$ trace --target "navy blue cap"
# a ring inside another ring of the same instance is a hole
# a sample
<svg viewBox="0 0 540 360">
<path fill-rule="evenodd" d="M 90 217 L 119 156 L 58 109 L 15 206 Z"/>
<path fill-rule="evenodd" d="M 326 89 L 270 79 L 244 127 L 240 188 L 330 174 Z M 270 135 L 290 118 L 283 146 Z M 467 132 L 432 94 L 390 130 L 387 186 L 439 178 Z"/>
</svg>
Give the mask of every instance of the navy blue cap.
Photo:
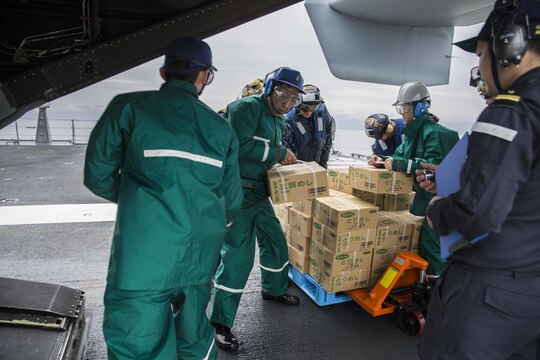
<svg viewBox="0 0 540 360">
<path fill-rule="evenodd" d="M 212 64 L 212 55 L 211 50 L 208 44 L 202 40 L 192 37 L 181 37 L 172 41 L 167 47 L 165 53 L 165 62 L 164 67 L 166 72 L 183 73 L 188 73 L 200 71 L 200 70 L 209 68 L 216 72 L 217 70 Z M 181 67 L 174 66 L 172 60 L 185 60 L 188 66 L 179 68 Z"/>
<path fill-rule="evenodd" d="M 286 67 L 281 67 L 273 74 L 272 79 L 274 81 L 284 83 L 296 88 L 301 93 L 305 94 L 305 92 L 302 88 L 304 81 L 299 71 Z"/>
<path fill-rule="evenodd" d="M 513 23 L 521 25 L 525 27 L 525 32 L 529 34 L 532 39 L 540 39 L 540 0 L 497 0 L 494 7 L 477 36 L 469 39 L 454 43 L 455 45 L 468 52 L 475 53 L 478 40 L 488 40 L 492 38 L 492 28 L 494 23 L 501 24 L 509 24 Z M 527 18 L 528 17 L 529 27 L 527 30 Z"/>
</svg>

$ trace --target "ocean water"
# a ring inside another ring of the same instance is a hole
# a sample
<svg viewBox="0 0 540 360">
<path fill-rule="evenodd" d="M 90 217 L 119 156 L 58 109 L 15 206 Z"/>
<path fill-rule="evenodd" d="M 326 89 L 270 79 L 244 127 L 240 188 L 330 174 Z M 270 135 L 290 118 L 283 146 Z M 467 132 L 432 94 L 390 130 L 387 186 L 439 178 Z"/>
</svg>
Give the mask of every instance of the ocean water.
<svg viewBox="0 0 540 360">
<path fill-rule="evenodd" d="M 86 144 L 88 140 L 91 130 L 95 124 L 96 120 L 87 120 L 55 119 L 49 118 L 49 124 L 52 140 L 54 144 L 64 145 L 75 144 Z M 333 148 L 346 155 L 354 154 L 371 155 L 371 147 L 373 140 L 367 137 L 363 130 L 338 129 L 336 131 Z M 37 123 L 37 119 L 27 118 L 22 118 L 0 130 L 0 144 L 7 144 L 19 143 L 27 145 L 31 145 L 36 137 Z"/>
</svg>

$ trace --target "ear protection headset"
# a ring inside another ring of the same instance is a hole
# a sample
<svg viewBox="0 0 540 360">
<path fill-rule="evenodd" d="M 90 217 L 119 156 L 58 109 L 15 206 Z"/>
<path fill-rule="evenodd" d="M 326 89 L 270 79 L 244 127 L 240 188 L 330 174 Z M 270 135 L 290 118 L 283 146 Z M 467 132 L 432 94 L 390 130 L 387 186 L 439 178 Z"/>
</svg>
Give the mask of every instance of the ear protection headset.
<svg viewBox="0 0 540 360">
<path fill-rule="evenodd" d="M 413 113 L 414 117 L 418 117 L 427 112 L 430 106 L 428 102 L 426 101 L 419 101 L 415 106 L 414 111 Z"/>
<path fill-rule="evenodd" d="M 391 134 L 394 130 L 394 126 L 392 124 L 392 120 L 389 120 L 389 122 L 386 128 L 386 134 Z"/>
<path fill-rule="evenodd" d="M 282 67 L 279 67 L 269 73 L 265 76 L 264 85 L 264 95 L 268 97 L 271 93 L 273 86 L 273 79 L 276 73 Z"/>
<path fill-rule="evenodd" d="M 529 30 L 529 22 L 528 15 L 519 8 L 519 0 L 499 0 L 495 6 L 495 15 L 492 20 L 491 24 L 492 28 L 492 43 L 493 53 L 495 57 L 499 62 L 503 68 L 507 68 L 511 64 L 519 65 L 528 46 L 528 41 L 531 37 Z M 524 14 L 526 22 L 526 29 L 522 26 L 515 23 L 516 15 L 520 13 Z M 501 16 L 508 15 L 512 15 L 510 23 L 502 23 Z"/>
</svg>

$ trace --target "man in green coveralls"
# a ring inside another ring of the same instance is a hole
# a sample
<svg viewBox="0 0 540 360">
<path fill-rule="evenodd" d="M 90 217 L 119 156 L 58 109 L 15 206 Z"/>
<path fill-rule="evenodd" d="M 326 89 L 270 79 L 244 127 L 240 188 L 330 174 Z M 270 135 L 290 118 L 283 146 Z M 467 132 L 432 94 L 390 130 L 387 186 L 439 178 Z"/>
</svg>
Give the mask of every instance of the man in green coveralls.
<svg viewBox="0 0 540 360">
<path fill-rule="evenodd" d="M 375 165 L 384 158 L 386 170 L 400 171 L 408 174 L 414 174 L 415 170 L 422 169 L 420 162 L 439 164 L 458 141 L 459 137 L 457 132 L 440 125 L 437 117 L 429 112 L 431 101 L 429 91 L 425 85 L 419 82 L 410 82 L 402 85 L 397 96 L 397 101 L 393 104 L 405 122 L 405 126 L 403 130 L 404 138 L 402 144 L 396 149 L 394 154 L 388 157 L 375 155 L 368 161 L 368 165 Z M 429 266 L 426 272 L 429 280 L 431 281 L 440 275 L 444 263 L 440 254 L 440 243 L 439 238 L 424 219 L 419 246 L 419 255 L 428 261 Z M 425 216 L 427 206 L 434 195 L 419 187 L 414 176 L 414 188 L 416 194 L 410 210 L 414 215 Z"/>
<path fill-rule="evenodd" d="M 198 99 L 204 87 L 211 82 L 214 72 L 210 47 L 199 39 L 184 37 L 172 41 L 166 49 L 165 63 L 159 71 L 165 82 L 158 91 L 136 92 L 115 96 L 93 130 L 88 143 L 84 173 L 84 184 L 97 195 L 118 204 L 117 216 L 111 251 L 104 301 L 105 307 L 103 329 L 110 359 L 215 359 L 217 354 L 212 327 L 206 314 L 211 288 L 210 284 L 225 236 L 227 226 L 240 206 L 243 198 L 238 165 L 238 141 L 230 124 Z"/>
<path fill-rule="evenodd" d="M 282 144 L 282 133 L 285 128 L 284 115 L 300 102 L 299 95 L 302 91 L 303 79 L 298 71 L 283 66 L 267 76 L 263 94 L 244 97 L 228 105 L 227 116 L 238 137 L 239 143 L 239 159 L 244 201 L 231 232 L 227 236 L 221 253 L 222 259 L 217 271 L 214 286 L 214 295 L 211 319 L 216 331 L 216 340 L 218 347 L 226 351 L 235 351 L 238 347 L 238 341 L 231 331 L 242 293 L 254 263 L 255 247 L 255 238 L 259 247 L 263 299 L 270 300 L 289 305 L 296 305 L 300 302 L 297 297 L 286 293 L 288 285 L 288 249 L 284 234 L 269 199 L 266 170 L 278 163 L 289 164 L 296 162 L 296 156 Z"/>
</svg>

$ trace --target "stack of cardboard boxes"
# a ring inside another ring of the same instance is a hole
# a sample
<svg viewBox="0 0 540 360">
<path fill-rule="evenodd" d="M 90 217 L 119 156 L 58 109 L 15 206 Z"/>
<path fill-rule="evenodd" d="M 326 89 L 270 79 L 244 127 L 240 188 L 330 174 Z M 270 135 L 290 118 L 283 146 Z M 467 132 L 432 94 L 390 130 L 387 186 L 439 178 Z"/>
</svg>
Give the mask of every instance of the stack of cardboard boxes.
<svg viewBox="0 0 540 360">
<path fill-rule="evenodd" d="M 328 178 L 326 169 L 320 166 L 315 162 L 310 162 L 276 167 L 268 171 L 268 188 L 275 212 L 285 234 L 289 245 L 289 262 L 303 273 L 307 273 L 308 257 L 312 225 L 312 204 L 315 198 L 329 196 Z"/>
<path fill-rule="evenodd" d="M 374 248 L 369 285 L 373 287 L 398 253 L 404 251 L 410 251 L 417 252 L 423 218 L 410 214 L 409 209 L 414 199 L 414 192 L 412 192 L 413 178 L 401 172 L 388 171 L 384 169 L 369 167 L 350 167 L 349 176 L 353 194 L 364 200 L 377 205 L 380 211 L 377 226 L 377 235 Z"/>
<path fill-rule="evenodd" d="M 408 210 L 415 195 L 412 191 L 413 178 L 400 173 L 370 167 L 351 167 L 348 172 L 341 170 L 328 170 L 329 196 L 306 197 L 302 200 L 275 205 L 277 215 L 282 223 L 289 245 L 289 262 L 301 272 L 309 275 L 321 285 L 327 292 L 337 292 L 373 286 L 398 253 L 402 251 L 417 251 L 423 218 L 412 215 Z"/>
<path fill-rule="evenodd" d="M 312 240 L 309 253 L 309 273 L 328 292 L 344 291 L 368 286 L 371 263 L 377 223 L 377 207 L 350 195 L 345 196 L 321 198 L 315 200 L 313 212 L 313 221 Z"/>
<path fill-rule="evenodd" d="M 289 245 L 289 262 L 302 273 L 308 273 L 309 265 L 309 254 L 312 235 L 313 237 L 313 219 L 314 207 L 317 200 L 314 199 L 291 202 L 288 208 L 288 216 L 286 220 L 285 234 Z M 345 196 L 346 194 L 331 190 L 328 194 L 333 197 Z"/>
</svg>

